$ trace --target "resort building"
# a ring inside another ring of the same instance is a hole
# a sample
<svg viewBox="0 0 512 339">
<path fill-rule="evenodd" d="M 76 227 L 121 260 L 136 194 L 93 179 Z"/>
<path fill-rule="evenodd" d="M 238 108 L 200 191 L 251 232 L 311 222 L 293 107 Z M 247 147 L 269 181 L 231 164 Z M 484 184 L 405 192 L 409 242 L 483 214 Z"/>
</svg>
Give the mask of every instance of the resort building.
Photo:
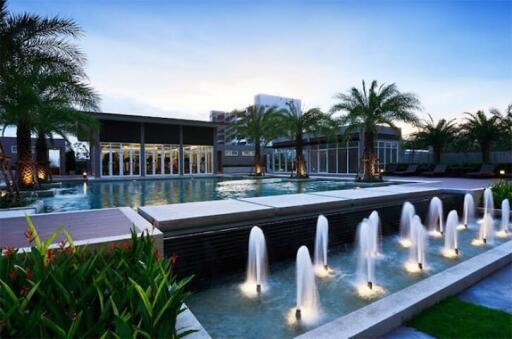
<svg viewBox="0 0 512 339">
<path fill-rule="evenodd" d="M 99 133 L 93 137 L 95 142 L 91 143 L 91 172 L 94 177 L 121 177 L 132 176 L 136 177 L 155 176 L 204 175 L 216 173 L 215 162 L 215 148 L 216 124 L 204 121 L 104 113 L 92 113 L 98 120 L 100 124 Z"/>
<path fill-rule="evenodd" d="M 66 173 L 65 164 L 66 143 L 64 139 L 60 138 L 54 138 L 51 140 L 47 139 L 49 164 L 51 173 L 53 175 L 62 175 Z M 12 166 L 16 166 L 18 153 L 17 150 L 17 138 L 4 136 L 5 137 L 0 137 L 0 141 L 3 147 L 4 147 L 5 155 L 10 158 L 10 162 Z M 35 160 L 35 149 L 36 139 L 31 137 L 32 150 L 32 154 Z"/>
<path fill-rule="evenodd" d="M 307 171 L 311 174 L 357 174 L 363 154 L 364 146 L 364 140 L 362 132 L 351 133 L 348 138 L 344 138 L 343 134 L 344 128 L 341 129 L 335 140 L 329 140 L 323 136 L 307 136 L 303 139 L 304 151 Z M 278 139 L 272 143 L 272 152 L 267 155 L 266 167 L 268 173 L 291 173 L 295 168 L 295 146 L 294 141 L 285 139 Z M 401 131 L 382 126 L 378 129 L 377 137 L 376 148 L 379 165 L 384 166 L 391 163 L 398 163 L 400 155 L 400 145 Z"/>
</svg>

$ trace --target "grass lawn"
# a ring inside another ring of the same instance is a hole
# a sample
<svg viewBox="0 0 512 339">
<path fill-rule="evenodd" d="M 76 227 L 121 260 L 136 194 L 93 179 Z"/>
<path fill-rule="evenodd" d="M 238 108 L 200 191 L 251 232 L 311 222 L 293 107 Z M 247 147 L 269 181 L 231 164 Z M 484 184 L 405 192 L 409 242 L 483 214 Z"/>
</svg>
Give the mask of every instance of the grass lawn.
<svg viewBox="0 0 512 339">
<path fill-rule="evenodd" d="M 451 297 L 416 316 L 406 324 L 437 338 L 512 338 L 512 315 L 504 312 L 473 304 L 461 300 L 455 297 Z"/>
</svg>

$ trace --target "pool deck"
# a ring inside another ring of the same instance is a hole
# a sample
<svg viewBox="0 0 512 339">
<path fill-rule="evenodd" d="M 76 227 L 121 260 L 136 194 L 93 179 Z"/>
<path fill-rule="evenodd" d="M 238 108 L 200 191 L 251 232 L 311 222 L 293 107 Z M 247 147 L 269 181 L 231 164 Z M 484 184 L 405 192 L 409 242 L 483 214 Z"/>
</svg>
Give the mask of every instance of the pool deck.
<svg viewBox="0 0 512 339">
<path fill-rule="evenodd" d="M 102 244 L 123 242 L 131 239 L 131 231 L 133 227 L 138 234 L 147 231 L 155 237 L 155 246 L 163 254 L 163 246 L 162 233 L 154 227 L 131 208 L 124 207 L 119 208 L 54 213 L 31 215 L 30 217 L 39 235 L 42 240 L 48 238 L 53 231 L 62 226 L 70 233 L 75 245 L 86 245 L 96 246 Z M 0 248 L 12 247 L 28 250 L 29 245 L 24 234 L 27 229 L 27 223 L 25 217 L 0 218 Z M 65 238 L 60 234 L 55 240 L 54 245 Z"/>
</svg>

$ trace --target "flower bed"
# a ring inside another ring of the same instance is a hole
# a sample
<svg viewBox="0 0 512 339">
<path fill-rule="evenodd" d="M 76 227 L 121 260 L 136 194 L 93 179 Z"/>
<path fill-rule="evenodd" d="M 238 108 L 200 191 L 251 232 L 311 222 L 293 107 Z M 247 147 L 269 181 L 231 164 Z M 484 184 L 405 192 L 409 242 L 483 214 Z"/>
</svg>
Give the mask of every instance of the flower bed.
<svg viewBox="0 0 512 339">
<path fill-rule="evenodd" d="M 129 337 L 181 337 L 193 331 L 188 329 L 176 329 L 177 315 L 182 312 L 184 300 L 189 294 L 186 288 L 190 278 L 177 281 L 172 272 L 176 258 L 166 259 L 153 249 L 152 239 L 149 234 L 142 234 L 139 238 L 132 230 L 132 239 L 119 246 L 112 245 L 93 251 L 84 246 L 75 247 L 71 238 L 65 231 L 58 230 L 43 242 L 27 216 L 28 229 L 25 235 L 32 246 L 30 252 L 22 252 L 12 248 L 3 249 L 0 259 L 0 337 Z M 61 233 L 65 237 L 58 247 L 50 246 Z"/>
</svg>

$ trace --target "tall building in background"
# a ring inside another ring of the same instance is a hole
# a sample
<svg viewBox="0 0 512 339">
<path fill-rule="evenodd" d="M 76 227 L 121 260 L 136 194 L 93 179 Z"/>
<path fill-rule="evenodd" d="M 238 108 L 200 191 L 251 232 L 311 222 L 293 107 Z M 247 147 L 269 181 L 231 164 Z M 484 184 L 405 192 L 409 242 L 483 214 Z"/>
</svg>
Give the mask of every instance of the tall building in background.
<svg viewBox="0 0 512 339">
<path fill-rule="evenodd" d="M 225 173 L 249 173 L 253 171 L 254 153 L 254 145 L 249 143 L 245 140 L 241 140 L 236 142 L 229 137 L 232 127 L 233 122 L 236 121 L 236 115 L 230 112 L 216 111 L 210 111 L 210 121 L 217 124 L 217 130 L 215 138 L 215 143 L 217 151 L 217 155 L 218 167 Z M 294 104 L 299 110 L 302 102 L 298 99 L 263 94 L 259 94 L 254 97 L 254 105 L 264 106 L 269 107 L 274 106 L 280 109 L 287 109 L 289 101 Z M 264 149 L 263 152 L 265 154 L 270 150 Z M 263 156 L 264 163 L 267 156 Z"/>
<path fill-rule="evenodd" d="M 288 103 L 292 103 L 300 112 L 301 104 L 301 100 L 292 98 L 276 96 L 272 95 L 264 94 L 257 94 L 254 98 L 254 105 L 260 105 L 270 107 L 274 106 L 280 109 L 288 109 Z"/>
<path fill-rule="evenodd" d="M 210 111 L 210 121 L 219 124 L 217 128 L 217 134 L 215 139 L 217 145 L 223 145 L 232 141 L 229 139 L 229 135 L 231 128 L 231 123 L 237 118 L 234 114 L 230 112 L 216 111 Z"/>
</svg>

